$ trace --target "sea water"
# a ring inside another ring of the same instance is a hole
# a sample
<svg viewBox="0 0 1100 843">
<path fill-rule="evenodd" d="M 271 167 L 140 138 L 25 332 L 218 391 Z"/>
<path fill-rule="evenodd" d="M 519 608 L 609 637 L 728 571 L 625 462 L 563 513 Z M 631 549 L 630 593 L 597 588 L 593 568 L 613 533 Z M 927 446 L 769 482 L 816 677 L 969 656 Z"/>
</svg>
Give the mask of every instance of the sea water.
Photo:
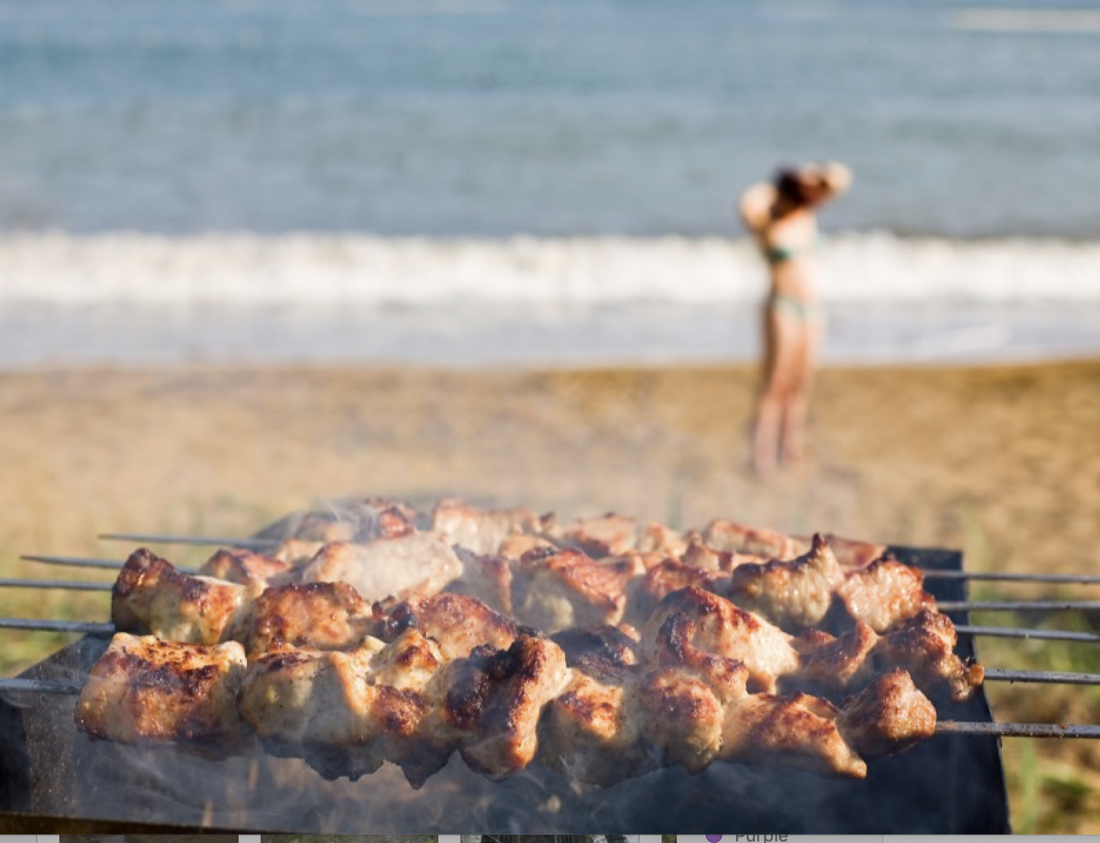
<svg viewBox="0 0 1100 843">
<path fill-rule="evenodd" d="M 853 191 L 823 211 L 819 282 L 830 318 L 825 355 L 833 361 L 967 360 L 1100 354 L 1100 7 L 1096 3 L 952 2 L 945 0 L 827 0 L 823 2 L 448 0 L 283 0 L 169 3 L 151 0 L 0 2 L 0 364 L 214 360 L 400 362 L 471 364 L 716 361 L 754 357 L 765 270 L 734 217 L 737 193 L 786 161 L 845 160 L 857 174 Z"/>
</svg>

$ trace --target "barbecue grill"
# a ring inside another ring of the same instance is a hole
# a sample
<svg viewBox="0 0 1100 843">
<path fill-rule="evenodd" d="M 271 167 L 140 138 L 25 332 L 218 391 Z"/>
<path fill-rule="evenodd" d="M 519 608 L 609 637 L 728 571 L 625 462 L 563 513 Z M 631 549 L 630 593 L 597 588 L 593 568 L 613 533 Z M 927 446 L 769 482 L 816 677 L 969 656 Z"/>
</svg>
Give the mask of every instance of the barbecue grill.
<svg viewBox="0 0 1100 843">
<path fill-rule="evenodd" d="M 274 757 L 258 747 L 227 759 L 214 760 L 181 749 L 128 746 L 91 740 L 73 726 L 74 693 L 110 642 L 110 624 L 76 624 L 86 635 L 14 679 L 0 681 L 0 822 L 17 829 L 91 831 L 223 829 L 241 831 L 424 834 L 447 832 L 584 834 L 609 827 L 647 833 L 703 833 L 717 829 L 748 832 L 835 833 L 999 833 L 1011 830 L 998 734 L 1095 735 L 1095 727 L 995 724 L 983 690 L 963 704 L 941 705 L 938 735 L 899 755 L 872 760 L 866 780 L 825 779 L 807 772 L 716 763 L 695 777 L 669 767 L 604 788 L 581 784 L 536 763 L 504 782 L 492 782 L 472 772 L 457 756 L 418 791 L 411 788 L 397 767 L 390 765 L 357 781 L 325 781 L 301 759 Z M 960 552 L 894 546 L 890 551 L 902 562 L 926 570 L 926 587 L 964 632 L 1009 635 L 1016 631 L 967 627 L 967 579 Z M 293 515 L 247 540 L 216 540 L 221 544 L 268 545 L 293 533 Z M 1061 674 L 1041 675 L 989 669 L 987 679 L 1095 682 L 1096 677 Z M 975 656 L 972 634 L 963 634 L 956 652 L 963 657 Z M 66 563 L 110 567 L 118 563 L 64 559 Z M 20 581 L 0 580 L 0 585 L 27 585 Z"/>
</svg>

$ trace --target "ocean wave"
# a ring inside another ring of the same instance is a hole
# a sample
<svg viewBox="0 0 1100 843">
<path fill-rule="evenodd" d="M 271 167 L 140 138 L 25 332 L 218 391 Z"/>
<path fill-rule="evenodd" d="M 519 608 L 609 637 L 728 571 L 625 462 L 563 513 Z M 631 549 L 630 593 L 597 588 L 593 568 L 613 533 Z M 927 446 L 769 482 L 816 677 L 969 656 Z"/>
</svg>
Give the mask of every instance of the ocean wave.
<svg viewBox="0 0 1100 843">
<path fill-rule="evenodd" d="M 436 306 L 449 304 L 490 305 L 738 304 L 759 300 L 766 286 L 766 271 L 752 243 L 745 239 L 664 237 L 646 238 L 617 237 L 472 239 L 390 238 L 359 234 L 214 234 L 180 237 L 119 233 L 82 236 L 65 233 L 11 234 L 0 238 L 0 302 L 82 306 L 119 304 L 202 305 L 206 304 Z M 965 240 L 903 238 L 887 233 L 850 233 L 831 236 L 819 250 L 817 267 L 822 298 L 827 301 L 1024 303 L 1029 302 L 1100 302 L 1100 242 L 1032 238 Z"/>
</svg>

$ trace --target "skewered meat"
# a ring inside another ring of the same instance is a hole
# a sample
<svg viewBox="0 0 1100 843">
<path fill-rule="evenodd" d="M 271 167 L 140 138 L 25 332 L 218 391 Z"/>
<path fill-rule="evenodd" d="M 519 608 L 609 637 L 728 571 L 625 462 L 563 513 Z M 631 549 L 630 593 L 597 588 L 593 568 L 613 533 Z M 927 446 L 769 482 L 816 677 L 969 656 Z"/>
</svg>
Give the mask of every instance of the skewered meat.
<svg viewBox="0 0 1100 843">
<path fill-rule="evenodd" d="M 928 693 L 947 693 L 954 702 L 966 701 L 983 679 L 980 666 L 964 664 L 953 652 L 957 637 L 949 617 L 925 611 L 894 632 L 879 637 L 865 624 L 858 623 L 853 630 L 838 638 L 818 630 L 810 630 L 798 639 L 713 593 L 690 586 L 665 597 L 642 631 L 641 652 L 646 659 L 663 652 L 680 661 L 696 651 L 744 663 L 752 687 L 774 694 L 782 679 L 785 684 L 809 682 L 815 687 L 841 689 L 870 680 L 881 669 L 900 665 L 909 671 L 920 689 Z"/>
<path fill-rule="evenodd" d="M 366 635 L 374 630 L 376 619 L 369 604 L 346 582 L 312 582 L 268 588 L 254 602 L 232 633 L 235 638 L 244 644 L 249 655 L 303 647 L 325 650 L 350 650 Z"/>
<path fill-rule="evenodd" d="M 507 649 L 521 632 L 516 624 L 477 599 L 461 594 L 441 593 L 428 598 L 417 598 L 394 607 L 384 625 L 391 630 L 413 627 L 437 642 L 445 659 L 468 656 L 477 646 L 488 644 L 497 649 Z M 382 632 L 383 638 L 391 639 L 393 632 Z"/>
<path fill-rule="evenodd" d="M 525 557 L 517 573 L 513 599 L 515 617 L 519 622 L 550 632 L 573 626 L 586 626 L 605 623 L 618 623 L 623 617 L 627 603 L 628 589 L 632 580 L 644 573 L 644 568 L 636 556 L 597 561 L 576 550 L 565 550 L 543 558 Z"/>
<path fill-rule="evenodd" d="M 472 553 L 484 555 L 496 554 L 507 537 L 514 533 L 535 533 L 541 529 L 541 522 L 533 511 L 523 508 L 502 509 L 492 510 L 473 507 L 458 499 L 444 499 L 436 504 L 432 516 L 432 528 L 447 538 L 452 545 L 458 545 Z"/>
<path fill-rule="evenodd" d="M 724 519 L 714 519 L 704 529 L 702 535 L 703 542 L 706 546 L 718 551 L 748 553 L 757 555 L 770 559 L 790 559 L 806 550 L 806 544 L 795 539 L 772 530 L 750 527 Z"/>
<path fill-rule="evenodd" d="M 401 601 L 417 594 L 434 593 L 462 575 L 462 564 L 449 544 L 434 533 L 411 533 L 392 538 L 381 538 L 366 544 L 336 542 L 325 545 L 302 570 L 303 582 L 324 582 L 343 581 L 353 586 L 364 599 L 372 601 L 394 597 Z"/>
<path fill-rule="evenodd" d="M 243 585 L 261 588 L 276 584 L 290 576 L 293 567 L 283 561 L 244 549 L 223 549 L 218 550 L 199 570 L 197 574 Z"/>
<path fill-rule="evenodd" d="M 739 606 L 762 615 L 784 629 L 804 629 L 820 625 L 831 607 L 834 592 L 846 579 L 826 540 L 821 535 L 814 535 L 810 551 L 792 560 L 786 561 L 776 559 L 763 564 L 743 564 L 732 571 L 728 597 Z"/>
<path fill-rule="evenodd" d="M 837 594 L 843 602 L 850 616 L 866 623 L 879 633 L 885 632 L 900 623 L 915 617 L 922 611 L 935 611 L 935 599 L 923 589 L 924 574 L 895 560 L 881 558 L 850 575 L 837 589 Z"/>
<path fill-rule="evenodd" d="M 208 577 L 184 575 L 167 561 L 144 549 L 139 549 L 130 556 L 120 571 L 112 593 L 112 619 L 119 630 L 150 633 L 164 640 L 213 644 L 225 639 L 238 616 L 247 604 L 251 592 L 248 587 Z"/>
<path fill-rule="evenodd" d="M 118 632 L 101 660 L 94 666 L 75 706 L 74 717 L 79 728 L 94 737 L 125 743 L 180 743 L 213 752 L 233 750 L 243 737 L 235 700 L 247 669 L 244 651 L 240 644 L 232 641 L 212 646 L 163 641 L 153 636 L 138 637 Z"/>
</svg>

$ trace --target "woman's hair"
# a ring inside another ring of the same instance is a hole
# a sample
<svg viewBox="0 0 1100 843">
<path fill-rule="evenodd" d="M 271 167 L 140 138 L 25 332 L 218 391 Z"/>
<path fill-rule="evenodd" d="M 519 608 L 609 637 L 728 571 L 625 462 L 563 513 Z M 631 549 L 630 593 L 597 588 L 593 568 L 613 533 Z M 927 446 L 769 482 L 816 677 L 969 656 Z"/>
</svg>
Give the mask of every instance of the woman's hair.
<svg viewBox="0 0 1100 843">
<path fill-rule="evenodd" d="M 812 199 L 811 190 L 797 170 L 789 168 L 782 168 L 777 172 L 773 182 L 777 192 L 778 196 L 797 206 L 811 204 Z"/>
</svg>

